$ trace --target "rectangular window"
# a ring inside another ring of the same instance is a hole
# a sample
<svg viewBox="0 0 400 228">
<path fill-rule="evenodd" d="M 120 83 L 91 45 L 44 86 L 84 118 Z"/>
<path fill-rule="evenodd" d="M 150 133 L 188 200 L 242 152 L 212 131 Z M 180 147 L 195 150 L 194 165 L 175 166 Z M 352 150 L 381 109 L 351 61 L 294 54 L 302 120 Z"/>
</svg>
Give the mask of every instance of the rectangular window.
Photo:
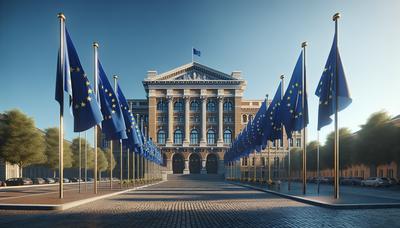
<svg viewBox="0 0 400 228">
<path fill-rule="evenodd" d="M 293 139 L 289 139 L 290 148 L 291 147 L 293 147 Z"/>
<path fill-rule="evenodd" d="M 296 138 L 296 147 L 301 147 L 301 138 Z"/>
</svg>

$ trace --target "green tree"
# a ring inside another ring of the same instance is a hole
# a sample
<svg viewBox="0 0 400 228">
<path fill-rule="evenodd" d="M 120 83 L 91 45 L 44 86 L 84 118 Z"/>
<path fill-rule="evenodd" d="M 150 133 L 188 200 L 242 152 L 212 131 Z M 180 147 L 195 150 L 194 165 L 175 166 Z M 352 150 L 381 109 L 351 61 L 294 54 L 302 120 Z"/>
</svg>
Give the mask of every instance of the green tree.
<svg viewBox="0 0 400 228">
<path fill-rule="evenodd" d="M 340 168 L 343 168 L 347 166 L 352 163 L 351 156 L 352 158 L 352 144 L 353 146 L 352 139 L 352 135 L 351 131 L 347 128 L 339 128 L 339 143 L 340 141 L 339 150 Z M 327 137 L 325 145 L 322 147 L 320 147 L 320 164 L 321 170 L 326 169 L 333 169 L 333 163 L 334 155 L 333 157 L 334 143 L 334 132 L 331 132 Z"/>
<path fill-rule="evenodd" d="M 83 138 L 81 138 L 81 158 L 82 168 L 84 168 L 85 164 L 85 146 L 87 146 L 87 160 L 88 168 L 92 167 L 93 166 L 94 158 L 93 149 L 89 143 Z M 79 137 L 72 139 L 72 142 L 70 149 L 71 148 L 73 160 L 72 163 L 72 167 L 77 168 L 79 168 Z"/>
<path fill-rule="evenodd" d="M 115 158 L 113 153 L 111 153 L 111 163 L 110 160 L 110 150 L 111 149 L 107 148 L 105 150 L 104 148 L 104 153 L 108 163 L 107 171 L 111 170 L 110 169 L 111 164 L 112 166 L 111 168 L 113 171 L 116 165 L 116 163 Z"/>
<path fill-rule="evenodd" d="M 0 133 L 0 155 L 4 160 L 9 162 L 12 164 L 17 164 L 20 169 L 20 175 L 22 178 L 22 172 L 23 168 L 32 164 L 40 164 L 46 162 L 46 157 L 44 153 L 44 140 L 40 132 L 35 126 L 33 119 L 27 116 L 19 110 L 14 109 L 6 112 L 4 122 L 1 126 Z"/>
<path fill-rule="evenodd" d="M 108 162 L 106 156 L 104 152 L 101 148 L 98 147 L 97 152 L 97 156 L 98 168 L 99 178 L 101 178 L 101 173 L 106 170 L 107 170 L 108 166 Z"/>
<path fill-rule="evenodd" d="M 54 178 L 56 173 L 56 170 L 60 169 L 59 168 L 59 129 L 57 128 L 49 128 L 45 130 L 45 154 L 47 158 L 45 165 L 51 169 L 52 169 L 54 173 Z M 64 140 L 63 160 L 63 164 L 64 168 L 68 168 L 72 167 L 72 154 L 69 143 L 68 142 Z"/>
</svg>

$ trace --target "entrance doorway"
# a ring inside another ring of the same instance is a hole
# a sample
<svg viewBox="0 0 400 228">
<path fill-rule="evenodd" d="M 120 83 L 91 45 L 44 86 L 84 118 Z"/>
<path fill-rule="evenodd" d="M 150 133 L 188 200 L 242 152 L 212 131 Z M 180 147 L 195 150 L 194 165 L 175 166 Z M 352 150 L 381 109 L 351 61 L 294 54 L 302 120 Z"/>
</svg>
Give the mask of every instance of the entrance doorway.
<svg viewBox="0 0 400 228">
<path fill-rule="evenodd" d="M 184 159 L 182 155 L 177 153 L 173 155 L 173 174 L 183 174 L 184 166 Z"/>
<path fill-rule="evenodd" d="M 194 153 L 190 155 L 189 162 L 189 170 L 191 174 L 199 174 L 201 169 L 201 160 L 199 155 Z"/>
<path fill-rule="evenodd" d="M 217 174 L 218 170 L 218 159 L 216 155 L 214 154 L 209 154 L 207 157 L 206 166 L 207 174 Z"/>
</svg>

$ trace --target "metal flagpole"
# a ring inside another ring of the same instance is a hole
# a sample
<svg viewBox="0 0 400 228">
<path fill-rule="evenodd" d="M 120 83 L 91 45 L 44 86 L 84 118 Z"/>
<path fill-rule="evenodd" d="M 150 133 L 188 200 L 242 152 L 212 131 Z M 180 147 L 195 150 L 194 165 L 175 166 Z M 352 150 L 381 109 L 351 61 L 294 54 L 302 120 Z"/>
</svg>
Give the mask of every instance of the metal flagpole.
<svg viewBox="0 0 400 228">
<path fill-rule="evenodd" d="M 271 171 L 270 156 L 270 146 L 268 140 L 267 142 L 267 146 L 268 152 L 267 150 L 268 154 L 268 182 L 270 183 L 272 182 L 271 177 Z"/>
<path fill-rule="evenodd" d="M 318 141 L 317 146 L 317 177 L 318 175 L 317 184 L 317 192 L 319 195 L 320 191 L 320 153 L 319 136 L 319 131 L 317 131 L 317 143 Z"/>
<path fill-rule="evenodd" d="M 61 105 L 60 103 L 60 113 L 59 122 L 60 126 L 59 131 L 59 198 L 63 198 L 64 197 L 63 186 L 63 146 L 64 132 L 63 115 L 64 107 L 64 103 L 63 101 Z M 63 13 L 58 13 L 58 17 L 60 20 L 60 63 L 63 69 L 65 67 L 64 65 L 65 61 L 64 59 L 65 55 L 64 51 L 65 23 L 65 19 L 66 19 Z M 64 99 L 64 92 L 60 93 L 62 102 Z M 65 78 L 63 75 L 62 80 L 62 85 L 64 88 L 64 82 Z M 63 72 L 64 74 L 64 69 Z"/>
<path fill-rule="evenodd" d="M 306 147 L 306 137 L 307 129 L 305 123 L 305 118 L 303 118 L 303 124 L 304 128 L 301 130 L 303 131 L 302 138 L 302 144 L 303 150 L 302 157 L 303 157 L 302 161 L 303 165 L 302 164 L 303 170 L 302 169 L 303 182 L 303 194 L 306 194 L 306 185 L 307 171 L 306 152 L 307 154 Z M 306 50 L 307 42 L 303 42 L 302 44 L 303 52 L 303 69 L 302 74 L 303 72 L 302 79 L 302 107 L 304 111 L 306 91 L 305 85 L 306 71 Z"/>
<path fill-rule="evenodd" d="M 335 94 L 335 110 L 334 125 L 335 129 L 334 134 L 335 138 L 334 143 L 334 198 L 337 199 L 339 198 L 339 141 L 338 120 L 338 101 L 339 103 L 338 96 L 339 90 L 338 69 L 338 56 L 337 52 L 338 48 L 338 19 L 340 18 L 340 14 L 336 13 L 333 17 L 333 21 L 335 21 L 335 29 L 336 49 L 335 80 L 335 85 L 336 89 Z"/>
<path fill-rule="evenodd" d="M 192 46 L 191 54 L 192 60 L 192 64 L 194 61 L 194 56 L 193 51 L 194 53 L 194 47 Z"/>
<path fill-rule="evenodd" d="M 113 181 L 112 164 L 113 166 L 112 162 L 113 146 L 113 140 L 110 140 L 110 156 L 109 154 L 110 158 L 109 156 L 110 160 L 110 189 L 112 189 Z"/>
<path fill-rule="evenodd" d="M 129 186 L 129 182 L 130 178 L 129 168 L 130 164 L 128 163 L 130 163 L 129 152 L 129 147 L 127 150 L 127 186 Z"/>
<path fill-rule="evenodd" d="M 277 165 L 277 175 L 279 180 L 280 178 L 280 160 L 278 156 L 278 148 L 280 147 L 280 143 L 281 141 L 283 146 L 283 130 L 282 124 L 281 123 L 282 138 L 279 140 L 275 140 L 276 144 L 275 156 Z M 283 98 L 284 84 L 284 76 L 283 73 L 280 77 L 281 81 L 281 99 Z M 285 149 L 282 147 L 283 151 Z"/>
<path fill-rule="evenodd" d="M 136 178 L 135 172 L 136 166 L 135 161 L 136 163 L 135 159 L 136 161 L 136 155 L 134 151 L 132 151 L 132 172 L 133 186 L 135 186 Z"/>
<path fill-rule="evenodd" d="M 292 190 L 291 189 L 291 160 L 290 162 L 291 158 L 291 154 L 290 149 L 291 149 L 290 145 L 292 141 L 293 143 L 293 138 L 289 138 L 288 141 L 288 191 Z"/>
<path fill-rule="evenodd" d="M 81 193 L 81 136 L 79 131 L 78 135 L 79 139 L 79 178 L 78 183 L 79 193 Z"/>
<path fill-rule="evenodd" d="M 87 152 L 88 147 L 87 138 L 87 131 L 85 131 L 85 191 L 87 191 L 87 162 L 88 158 L 87 155 L 88 157 Z"/>
<path fill-rule="evenodd" d="M 254 161 L 253 159 L 254 163 L 253 168 L 254 169 L 253 176 L 254 179 L 253 180 L 255 183 L 257 175 L 256 174 L 256 152 L 254 152 L 254 158 L 253 156 Z"/>
<path fill-rule="evenodd" d="M 98 48 L 99 46 L 97 42 L 95 42 L 93 43 L 94 53 L 94 91 L 96 98 L 97 101 L 98 99 L 98 94 L 97 90 L 98 82 L 98 76 L 97 78 L 98 72 Z M 98 168 L 97 159 L 97 125 L 95 126 L 94 127 L 94 171 L 93 169 L 94 175 L 94 194 L 97 194 L 98 190 L 97 189 L 97 172 Z"/>
<path fill-rule="evenodd" d="M 119 140 L 120 148 L 120 188 L 124 187 L 123 186 L 123 172 L 122 168 L 123 170 L 122 155 L 123 157 L 122 148 L 122 142 L 123 141 Z"/>
</svg>

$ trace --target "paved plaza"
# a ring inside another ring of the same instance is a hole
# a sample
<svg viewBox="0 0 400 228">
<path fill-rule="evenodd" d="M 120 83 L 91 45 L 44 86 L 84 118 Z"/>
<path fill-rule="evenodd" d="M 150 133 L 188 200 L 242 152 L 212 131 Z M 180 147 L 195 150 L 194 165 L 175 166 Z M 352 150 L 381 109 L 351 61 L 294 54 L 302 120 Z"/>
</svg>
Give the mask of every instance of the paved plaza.
<svg viewBox="0 0 400 228">
<path fill-rule="evenodd" d="M 90 203 L 64 211 L 0 211 L 0 227 L 106 227 L 239 227 L 395 227 L 398 222 L 399 209 L 336 210 L 312 206 L 265 193 L 227 183 L 217 177 L 206 179 L 194 175 L 190 176 L 178 176 L 160 184 Z"/>
</svg>

